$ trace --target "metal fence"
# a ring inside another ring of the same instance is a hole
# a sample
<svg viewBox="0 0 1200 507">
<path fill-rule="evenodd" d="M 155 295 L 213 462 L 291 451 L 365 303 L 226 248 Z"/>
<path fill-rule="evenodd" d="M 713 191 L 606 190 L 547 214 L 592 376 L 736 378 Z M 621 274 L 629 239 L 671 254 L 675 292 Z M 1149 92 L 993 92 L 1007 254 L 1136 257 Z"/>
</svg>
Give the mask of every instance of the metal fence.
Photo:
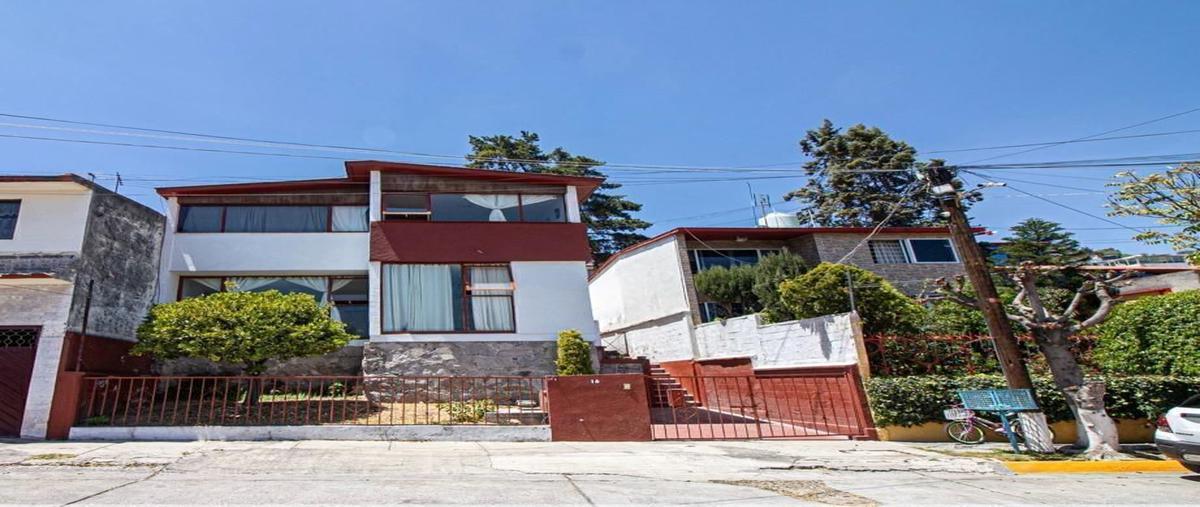
<svg viewBox="0 0 1200 507">
<path fill-rule="evenodd" d="M 223 376 L 206 377 L 184 376 L 107 376 L 85 378 L 77 426 L 314 425 L 512 425 L 545 424 L 547 418 L 541 403 L 543 379 L 526 377 L 348 376 Z"/>
<path fill-rule="evenodd" d="M 870 425 L 856 375 L 845 369 L 804 375 L 706 376 L 684 376 L 665 381 L 652 379 L 648 385 L 654 439 L 723 439 L 852 437 L 863 435 Z"/>
</svg>

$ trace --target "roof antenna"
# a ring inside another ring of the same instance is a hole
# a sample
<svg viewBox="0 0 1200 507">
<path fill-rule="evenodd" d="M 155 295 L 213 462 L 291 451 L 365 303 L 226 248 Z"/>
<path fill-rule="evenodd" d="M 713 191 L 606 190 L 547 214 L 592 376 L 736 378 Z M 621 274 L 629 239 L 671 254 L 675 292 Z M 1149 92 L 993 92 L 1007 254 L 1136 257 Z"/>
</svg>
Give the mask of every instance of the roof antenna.
<svg viewBox="0 0 1200 507">
<path fill-rule="evenodd" d="M 123 182 L 123 181 L 119 172 L 117 172 L 116 175 L 116 181 L 114 191 L 114 193 L 119 193 L 119 189 Z"/>
<path fill-rule="evenodd" d="M 752 204 L 751 208 L 754 216 L 754 224 L 756 227 L 759 226 L 758 206 L 757 199 L 752 189 L 750 182 L 746 182 Z"/>
<path fill-rule="evenodd" d="M 85 174 L 87 174 L 90 178 L 91 183 L 95 183 L 96 177 L 95 173 L 89 172 Z"/>
</svg>

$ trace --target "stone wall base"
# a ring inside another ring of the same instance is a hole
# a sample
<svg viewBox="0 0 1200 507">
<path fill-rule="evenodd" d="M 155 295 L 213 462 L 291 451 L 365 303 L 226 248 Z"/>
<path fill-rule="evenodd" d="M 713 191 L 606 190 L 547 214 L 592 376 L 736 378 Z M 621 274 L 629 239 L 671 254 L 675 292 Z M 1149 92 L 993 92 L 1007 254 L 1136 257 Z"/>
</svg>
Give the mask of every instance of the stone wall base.
<svg viewBox="0 0 1200 507">
<path fill-rule="evenodd" d="M 538 377 L 555 374 L 556 343 L 552 341 L 480 341 L 476 342 L 369 342 L 363 346 L 362 370 L 364 375 L 453 376 L 521 376 Z"/>
</svg>

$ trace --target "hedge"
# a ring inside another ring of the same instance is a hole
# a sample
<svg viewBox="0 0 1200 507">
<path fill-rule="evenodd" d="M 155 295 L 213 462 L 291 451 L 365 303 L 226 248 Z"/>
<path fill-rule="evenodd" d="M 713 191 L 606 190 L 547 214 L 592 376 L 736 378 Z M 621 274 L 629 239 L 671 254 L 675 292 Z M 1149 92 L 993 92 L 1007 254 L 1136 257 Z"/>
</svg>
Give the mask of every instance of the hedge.
<svg viewBox="0 0 1200 507">
<path fill-rule="evenodd" d="M 1106 372 L 1125 374 L 1200 375 L 1200 289 L 1143 298 L 1118 305 L 1108 319 L 1098 329 L 1099 340 L 1095 352 L 1096 360 Z"/>
<path fill-rule="evenodd" d="M 911 426 L 929 422 L 944 422 L 942 411 L 959 402 L 956 392 L 962 389 L 1002 388 L 1006 385 L 1001 375 L 978 375 L 954 377 L 935 375 L 900 377 L 873 377 L 865 383 L 875 423 L 879 426 Z M 1134 376 L 1096 377 L 1106 383 L 1106 406 L 1110 416 L 1121 419 L 1152 418 L 1200 391 L 1200 377 Z M 1051 421 L 1064 421 L 1073 419 L 1062 395 L 1048 376 L 1034 376 L 1034 386 L 1044 412 Z"/>
</svg>

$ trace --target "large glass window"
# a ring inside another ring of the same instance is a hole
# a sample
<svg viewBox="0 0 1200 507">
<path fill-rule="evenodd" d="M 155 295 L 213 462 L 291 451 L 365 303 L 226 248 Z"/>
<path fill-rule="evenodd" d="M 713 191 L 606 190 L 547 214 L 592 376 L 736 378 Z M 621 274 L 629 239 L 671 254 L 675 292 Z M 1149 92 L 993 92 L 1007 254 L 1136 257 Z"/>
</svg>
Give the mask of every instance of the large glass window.
<svg viewBox="0 0 1200 507">
<path fill-rule="evenodd" d="M 902 242 L 898 240 L 872 240 L 868 242 L 873 261 L 877 264 L 902 264 L 908 262 Z"/>
<path fill-rule="evenodd" d="M 6 200 L 0 202 L 0 239 L 13 239 L 18 218 L 21 200 Z"/>
<path fill-rule="evenodd" d="M 728 268 L 739 265 L 755 265 L 761 257 L 778 252 L 774 250 L 742 249 L 732 249 L 712 250 L 691 250 L 690 261 L 693 274 L 719 266 Z"/>
<path fill-rule="evenodd" d="M 180 208 L 180 221 L 179 232 L 221 232 L 224 206 L 201 206 L 185 205 Z"/>
<path fill-rule="evenodd" d="M 476 331 L 515 332 L 512 279 L 507 266 L 442 264 L 390 264 L 383 266 L 383 331 L 391 333 L 416 332 L 471 332 Z"/>
<path fill-rule="evenodd" d="M 493 222 L 520 221 L 519 201 L 516 194 L 435 194 L 431 196 L 433 221 L 489 221 Z"/>
<path fill-rule="evenodd" d="M 533 222 L 566 222 L 566 208 L 563 196 L 557 195 L 534 195 L 522 194 L 521 199 L 523 217 L 524 221 Z"/>
<path fill-rule="evenodd" d="M 329 206 L 227 206 L 225 213 L 225 232 L 328 232 Z"/>
<path fill-rule="evenodd" d="M 245 276 L 247 277 L 181 277 L 179 287 L 179 299 L 201 296 L 227 290 L 257 292 L 276 290 L 284 294 L 303 293 L 312 295 L 319 304 L 330 304 L 331 317 L 346 324 L 348 332 L 364 337 L 368 335 L 368 283 L 366 277 L 322 276 L 288 277 Z"/>
<path fill-rule="evenodd" d="M 369 230 L 369 208 L 366 206 L 333 206 L 330 214 L 332 220 L 330 229 L 334 232 L 365 232 Z"/>
<path fill-rule="evenodd" d="M 957 258 L 949 239 L 910 239 L 908 242 L 915 262 L 922 263 L 950 263 L 957 262 Z"/>
</svg>

